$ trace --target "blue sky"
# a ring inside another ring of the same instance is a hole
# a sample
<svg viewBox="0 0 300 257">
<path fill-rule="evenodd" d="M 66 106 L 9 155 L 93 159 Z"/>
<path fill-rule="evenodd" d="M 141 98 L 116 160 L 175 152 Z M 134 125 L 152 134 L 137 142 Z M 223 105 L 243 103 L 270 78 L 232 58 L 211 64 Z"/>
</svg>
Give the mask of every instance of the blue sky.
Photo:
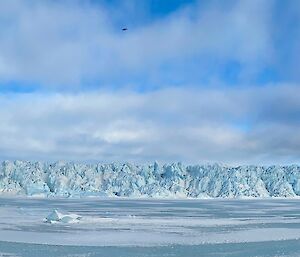
<svg viewBox="0 0 300 257">
<path fill-rule="evenodd" d="M 299 130 L 300 116 L 299 91 L 300 29 L 300 5 L 298 0 L 189 1 L 175 0 L 142 0 L 38 1 L 4 0 L 0 2 L 0 120 L 0 159 L 56 160 L 60 159 L 84 161 L 121 161 L 150 162 L 156 160 L 164 162 L 182 161 L 188 163 L 221 162 L 232 164 L 284 164 L 300 162 L 300 135 Z M 122 32 L 122 27 L 127 27 L 128 31 Z"/>
</svg>

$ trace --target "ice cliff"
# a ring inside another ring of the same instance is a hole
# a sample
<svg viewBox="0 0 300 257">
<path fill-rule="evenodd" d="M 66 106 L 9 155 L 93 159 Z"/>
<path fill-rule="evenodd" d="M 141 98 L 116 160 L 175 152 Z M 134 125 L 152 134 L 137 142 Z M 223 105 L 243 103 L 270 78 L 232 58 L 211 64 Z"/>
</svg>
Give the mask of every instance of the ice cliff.
<svg viewBox="0 0 300 257">
<path fill-rule="evenodd" d="M 295 165 L 289 166 L 244 166 L 234 167 L 219 165 L 205 165 L 185 166 L 180 163 L 160 166 L 157 162 L 152 165 L 135 165 L 127 163 L 121 164 L 116 163 L 108 164 L 80 164 L 59 162 L 53 163 L 48 163 L 21 161 L 4 161 L 0 166 L 0 194 L 39 195 L 50 196 L 64 196 L 68 197 L 79 196 L 117 196 L 140 197 L 190 197 L 194 198 L 219 197 L 227 198 L 238 197 L 291 197 L 300 196 L 300 166 Z"/>
</svg>

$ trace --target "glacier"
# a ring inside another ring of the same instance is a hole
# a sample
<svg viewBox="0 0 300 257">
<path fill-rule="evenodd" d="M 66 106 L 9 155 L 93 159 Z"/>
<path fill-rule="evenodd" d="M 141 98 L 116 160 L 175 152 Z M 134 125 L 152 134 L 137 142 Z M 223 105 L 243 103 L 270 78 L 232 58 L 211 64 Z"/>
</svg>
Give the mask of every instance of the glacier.
<svg viewBox="0 0 300 257">
<path fill-rule="evenodd" d="M 185 165 L 181 163 L 177 163 L 160 165 L 156 162 L 150 165 L 140 165 L 128 163 L 116 163 L 104 164 L 100 163 L 86 164 L 60 161 L 55 163 L 24 161 L 3 161 L 0 165 L 0 194 L 5 195 L 9 194 L 16 195 L 53 197 L 75 197 L 90 196 L 113 197 L 141 197 L 164 198 L 236 198 L 259 197 L 300 197 L 300 166 L 296 165 L 280 166 L 240 166 L 236 167 L 218 164 L 194 165 Z"/>
</svg>

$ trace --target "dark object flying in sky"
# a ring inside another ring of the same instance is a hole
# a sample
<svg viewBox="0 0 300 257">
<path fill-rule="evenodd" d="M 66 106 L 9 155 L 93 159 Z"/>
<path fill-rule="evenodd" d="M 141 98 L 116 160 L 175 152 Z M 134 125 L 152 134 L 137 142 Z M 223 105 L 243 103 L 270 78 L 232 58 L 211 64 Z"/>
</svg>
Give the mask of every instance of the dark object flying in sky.
<svg viewBox="0 0 300 257">
<path fill-rule="evenodd" d="M 129 29 L 125 28 L 122 28 L 122 31 L 127 31 Z"/>
</svg>

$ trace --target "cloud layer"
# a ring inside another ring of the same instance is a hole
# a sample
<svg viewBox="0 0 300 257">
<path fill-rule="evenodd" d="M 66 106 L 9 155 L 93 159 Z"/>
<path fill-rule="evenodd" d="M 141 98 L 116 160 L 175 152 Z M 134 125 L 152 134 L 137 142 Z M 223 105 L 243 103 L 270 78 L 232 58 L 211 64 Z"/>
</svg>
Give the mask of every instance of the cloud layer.
<svg viewBox="0 0 300 257">
<path fill-rule="evenodd" d="M 62 159 L 70 160 L 131 161 L 140 162 L 157 160 L 164 161 L 183 161 L 191 163 L 208 162 L 222 162 L 234 164 L 249 163 L 287 163 L 300 161 L 300 144 L 299 121 L 300 105 L 297 97 L 300 93 L 298 87 L 284 85 L 275 87 L 222 90 L 176 89 L 167 89 L 142 94 L 129 92 L 108 93 L 94 92 L 76 94 L 30 95 L 7 96 L 0 99 L 4 106 L 0 111 L 0 156 L 3 160 L 16 158 L 49 160 Z"/>
<path fill-rule="evenodd" d="M 273 2 L 253 0 L 243 1 L 228 1 L 228 5 L 221 5 L 214 1 L 207 1 L 188 4 L 177 10 L 151 22 L 145 22 L 138 14 L 144 10 L 143 5 L 132 13 L 128 12 L 130 4 L 120 4 L 115 7 L 115 11 L 104 4 L 98 4 L 88 1 L 30 1 L 13 0 L 0 2 L 0 81 L 20 81 L 38 84 L 42 87 L 60 88 L 85 86 L 89 83 L 104 86 L 108 84 L 112 86 L 118 84 L 122 88 L 128 84 L 144 82 L 155 83 L 154 87 L 159 87 L 166 83 L 191 83 L 214 76 L 217 78 L 228 62 L 235 62 L 242 67 L 241 76 L 248 79 L 268 64 L 273 53 L 271 21 Z M 122 26 L 127 26 L 129 22 L 129 30 L 125 33 L 121 31 Z M 130 15 L 138 18 L 134 21 Z"/>
<path fill-rule="evenodd" d="M 249 163 L 290 163 L 300 161 L 300 143 L 299 68 L 300 8 L 298 1 L 261 0 L 229 0 L 224 3 L 208 0 L 188 2 L 175 8 L 171 11 L 158 13 L 150 10 L 152 1 L 129 0 L 119 1 L 72 1 L 2 0 L 0 7 L 0 159 L 30 159 L 53 160 L 60 159 L 75 160 L 132 161 L 141 162 L 157 160 L 166 161 L 183 161 L 193 163 L 218 161 L 234 164 Z M 127 25 L 129 30 L 124 32 L 120 29 Z"/>
</svg>

